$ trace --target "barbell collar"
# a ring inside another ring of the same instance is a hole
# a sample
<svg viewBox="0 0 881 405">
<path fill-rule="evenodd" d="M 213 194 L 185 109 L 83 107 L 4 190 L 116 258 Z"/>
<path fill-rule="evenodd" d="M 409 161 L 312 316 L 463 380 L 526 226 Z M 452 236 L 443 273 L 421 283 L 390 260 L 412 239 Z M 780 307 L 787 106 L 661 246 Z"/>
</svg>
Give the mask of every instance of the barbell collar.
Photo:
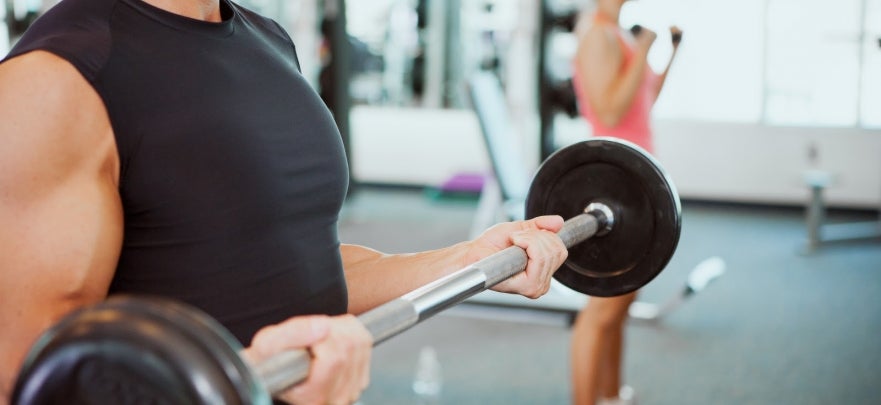
<svg viewBox="0 0 881 405">
<path fill-rule="evenodd" d="M 525 270 L 528 260 L 525 250 L 517 246 L 511 246 L 472 264 L 358 316 L 359 320 L 371 334 L 376 345 L 404 331 L 430 317 Z M 309 373 L 311 358 L 307 350 L 298 349 L 282 352 L 253 366 L 255 374 L 273 396 L 306 379 Z M 567 249 L 594 236 L 601 226 L 606 226 L 607 217 L 601 219 L 597 217 L 605 214 L 600 210 L 586 208 L 584 213 L 567 220 L 557 234 Z"/>
<path fill-rule="evenodd" d="M 597 218 L 600 224 L 596 233 L 594 236 L 602 236 L 608 234 L 613 228 L 615 221 L 615 215 L 612 209 L 604 203 L 598 202 L 592 202 L 585 208 L 584 212 Z"/>
</svg>

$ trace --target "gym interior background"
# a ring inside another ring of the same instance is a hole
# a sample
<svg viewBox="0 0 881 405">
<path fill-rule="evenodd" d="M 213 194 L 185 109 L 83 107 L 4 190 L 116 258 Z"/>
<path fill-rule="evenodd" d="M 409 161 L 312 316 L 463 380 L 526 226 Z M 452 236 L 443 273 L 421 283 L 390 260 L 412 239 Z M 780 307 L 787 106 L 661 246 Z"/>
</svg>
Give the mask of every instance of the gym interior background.
<svg viewBox="0 0 881 405">
<path fill-rule="evenodd" d="M 660 32 L 649 61 L 659 69 L 671 52 L 666 27 L 676 24 L 685 31 L 682 47 L 654 113 L 658 158 L 676 185 L 683 201 L 683 229 L 679 249 L 666 271 L 642 291 L 640 301 L 663 302 L 680 291 L 695 264 L 710 256 L 725 259 L 726 274 L 662 319 L 649 322 L 634 319 L 629 326 L 625 374 L 642 404 L 878 404 L 881 394 L 881 217 L 881 0 L 642 0 L 624 5 L 622 23 L 644 25 Z M 574 12 L 583 2 L 558 0 L 244 0 L 239 2 L 281 22 L 297 44 L 302 70 L 333 110 L 349 154 L 352 186 L 340 223 L 340 239 L 393 252 L 432 249 L 470 237 L 486 219 L 504 217 L 502 196 L 493 194 L 492 166 L 478 119 L 470 104 L 468 82 L 478 72 L 491 72 L 502 82 L 514 155 L 506 163 L 532 173 L 552 151 L 591 136 L 590 126 L 572 114 L 565 92 L 575 45 L 571 32 Z M 361 403 L 365 405 L 418 403 L 413 383 L 427 365 L 419 356 L 429 347 L 438 355 L 442 388 L 436 403 L 503 404 L 552 404 L 569 402 L 568 328 L 571 312 L 476 302 L 465 302 L 376 348 L 371 384 Z M 0 54 L 4 54 L 30 22 L 58 0 L 6 0 L 0 11 Z"/>
</svg>

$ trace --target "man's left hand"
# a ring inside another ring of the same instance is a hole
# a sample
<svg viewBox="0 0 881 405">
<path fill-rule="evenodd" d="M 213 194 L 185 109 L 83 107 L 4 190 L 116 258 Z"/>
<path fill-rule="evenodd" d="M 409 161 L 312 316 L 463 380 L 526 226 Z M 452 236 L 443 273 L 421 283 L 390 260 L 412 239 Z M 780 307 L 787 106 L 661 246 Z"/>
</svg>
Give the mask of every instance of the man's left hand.
<svg viewBox="0 0 881 405">
<path fill-rule="evenodd" d="M 465 266 L 513 245 L 523 248 L 529 257 L 525 270 L 496 285 L 492 289 L 496 291 L 519 294 L 531 298 L 537 298 L 543 295 L 549 290 L 552 277 L 555 271 L 561 266 L 568 256 L 568 250 L 556 233 L 562 228 L 564 220 L 559 216 L 541 216 L 530 220 L 501 223 L 490 228 L 478 238 L 472 241 L 472 245 L 465 257 Z"/>
</svg>

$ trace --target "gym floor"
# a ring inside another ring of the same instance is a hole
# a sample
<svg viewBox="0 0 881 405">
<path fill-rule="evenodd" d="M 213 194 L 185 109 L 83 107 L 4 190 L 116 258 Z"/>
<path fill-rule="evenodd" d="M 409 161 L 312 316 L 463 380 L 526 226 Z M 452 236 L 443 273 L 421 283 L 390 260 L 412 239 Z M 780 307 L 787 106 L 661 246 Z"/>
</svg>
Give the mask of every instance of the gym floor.
<svg viewBox="0 0 881 405">
<path fill-rule="evenodd" d="M 881 240 L 829 245 L 810 255 L 799 254 L 805 238 L 804 211 L 797 207 L 762 207 L 684 201 L 680 245 L 667 270 L 642 290 L 639 300 L 661 302 L 680 291 L 691 268 L 703 259 L 718 255 L 726 261 L 727 273 L 659 323 L 631 321 L 627 331 L 625 380 L 636 389 L 638 404 L 880 404 L 881 396 Z M 569 404 L 568 323 L 563 315 L 479 306 L 465 303 L 441 313 L 375 348 L 370 386 L 363 396 L 361 405 L 418 404 L 411 387 L 420 350 L 428 345 L 437 351 L 444 379 L 439 404 Z M 359 188 L 345 205 L 339 227 L 342 242 L 363 244 L 391 253 L 437 248 L 467 239 L 477 202 L 459 199 L 440 199 L 418 190 Z M 830 212 L 830 222 L 877 219 L 873 212 Z"/>
</svg>

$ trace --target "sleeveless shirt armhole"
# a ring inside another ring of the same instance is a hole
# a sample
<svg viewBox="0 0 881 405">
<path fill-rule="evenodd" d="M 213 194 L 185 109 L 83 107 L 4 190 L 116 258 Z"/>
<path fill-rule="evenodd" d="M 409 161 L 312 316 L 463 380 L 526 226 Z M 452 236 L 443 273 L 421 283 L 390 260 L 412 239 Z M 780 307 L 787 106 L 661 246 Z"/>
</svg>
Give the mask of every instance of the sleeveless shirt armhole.
<svg viewBox="0 0 881 405">
<path fill-rule="evenodd" d="M 50 45 L 46 45 L 39 43 L 45 41 L 40 41 L 9 53 L 0 63 L 34 52 L 40 51 L 49 53 L 62 59 L 74 67 L 77 72 L 81 75 L 100 98 L 105 109 L 105 112 L 109 113 L 104 95 L 98 87 L 97 82 L 104 65 L 109 57 L 104 56 L 102 61 L 95 67 L 89 66 L 89 63 L 63 47 L 58 47 Z"/>
<path fill-rule="evenodd" d="M 18 52 L 10 53 L 1 63 L 34 52 L 46 52 L 62 59 L 74 67 L 77 71 L 90 85 L 100 96 L 100 93 L 96 87 L 95 83 L 98 73 L 89 68 L 87 63 L 81 60 L 71 52 L 51 46 L 45 46 L 37 45 L 37 46 L 25 48 Z"/>
</svg>

